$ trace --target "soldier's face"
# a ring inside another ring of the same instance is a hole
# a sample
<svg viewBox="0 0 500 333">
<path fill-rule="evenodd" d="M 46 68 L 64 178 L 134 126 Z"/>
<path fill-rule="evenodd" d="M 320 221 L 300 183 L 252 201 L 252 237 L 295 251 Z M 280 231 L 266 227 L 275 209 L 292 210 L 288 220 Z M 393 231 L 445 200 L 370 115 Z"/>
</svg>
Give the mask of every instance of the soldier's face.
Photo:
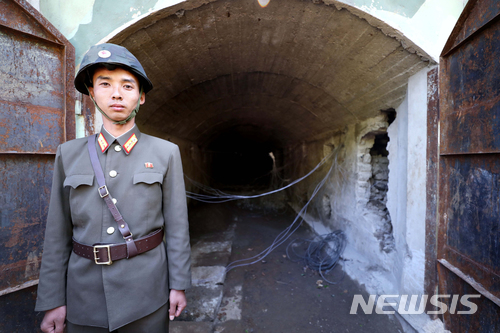
<svg viewBox="0 0 500 333">
<path fill-rule="evenodd" d="M 141 106 L 145 101 L 145 94 L 140 95 L 140 88 L 138 79 L 133 74 L 126 70 L 118 67 L 114 70 L 109 70 L 105 68 L 99 68 L 94 72 L 93 81 L 93 87 L 89 87 L 89 92 L 95 100 L 97 104 L 107 116 L 116 121 L 120 121 L 126 119 L 137 105 L 139 98 Z"/>
</svg>

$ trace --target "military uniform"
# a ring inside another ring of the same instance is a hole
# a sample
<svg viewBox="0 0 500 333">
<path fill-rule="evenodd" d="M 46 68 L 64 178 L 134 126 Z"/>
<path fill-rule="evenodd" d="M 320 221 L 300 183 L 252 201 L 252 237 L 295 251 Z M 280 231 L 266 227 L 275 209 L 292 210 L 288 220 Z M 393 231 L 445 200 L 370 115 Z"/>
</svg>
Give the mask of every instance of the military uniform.
<svg viewBox="0 0 500 333">
<path fill-rule="evenodd" d="M 98 243 L 124 243 L 123 238 L 113 217 L 99 194 L 87 147 L 87 139 L 78 139 L 62 144 L 57 150 L 40 277 L 36 310 L 44 311 L 67 304 L 67 320 L 74 324 L 101 327 L 108 327 L 110 331 L 151 314 L 168 302 L 169 289 L 185 290 L 191 285 L 190 266 L 190 252 L 186 200 L 181 160 L 178 147 L 170 142 L 142 134 L 135 124 L 132 129 L 116 139 L 103 128 L 95 144 L 109 192 L 131 230 L 134 239 L 145 236 L 158 228 L 164 228 L 165 234 L 164 244 L 132 258 L 119 260 L 110 265 L 99 265 L 72 252 L 72 236 L 80 243 L 91 245 Z"/>
</svg>

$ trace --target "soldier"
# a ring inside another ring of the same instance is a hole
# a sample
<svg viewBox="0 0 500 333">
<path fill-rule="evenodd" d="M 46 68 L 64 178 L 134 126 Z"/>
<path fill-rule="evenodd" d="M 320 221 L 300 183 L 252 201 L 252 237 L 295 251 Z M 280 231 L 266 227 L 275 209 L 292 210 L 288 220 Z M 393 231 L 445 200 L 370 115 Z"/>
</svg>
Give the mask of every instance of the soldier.
<svg viewBox="0 0 500 333">
<path fill-rule="evenodd" d="M 43 332 L 62 332 L 66 325 L 68 332 L 98 332 L 141 333 L 168 332 L 168 317 L 172 320 L 182 312 L 186 305 L 184 290 L 190 286 L 190 251 L 186 201 L 180 152 L 175 144 L 139 132 L 134 118 L 147 93 L 153 88 L 138 60 L 125 48 L 112 44 L 102 44 L 91 47 L 84 57 L 74 82 L 77 90 L 84 94 L 89 94 L 98 110 L 103 114 L 103 127 L 97 136 L 69 141 L 59 146 L 57 150 L 36 307 L 36 311 L 46 311 L 41 327 Z"/>
</svg>

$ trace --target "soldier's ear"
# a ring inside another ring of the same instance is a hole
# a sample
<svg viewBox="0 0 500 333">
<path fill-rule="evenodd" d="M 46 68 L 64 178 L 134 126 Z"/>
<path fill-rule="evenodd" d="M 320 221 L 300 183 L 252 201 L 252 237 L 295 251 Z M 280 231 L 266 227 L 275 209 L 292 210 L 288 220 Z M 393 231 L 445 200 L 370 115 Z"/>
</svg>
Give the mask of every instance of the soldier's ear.
<svg viewBox="0 0 500 333">
<path fill-rule="evenodd" d="M 89 86 L 88 89 L 89 93 L 91 96 L 91 97 L 95 99 L 94 90 L 95 89 L 91 86 Z"/>
<path fill-rule="evenodd" d="M 146 93 L 143 92 L 140 98 L 140 103 L 142 106 L 145 102 L 146 97 Z"/>
</svg>

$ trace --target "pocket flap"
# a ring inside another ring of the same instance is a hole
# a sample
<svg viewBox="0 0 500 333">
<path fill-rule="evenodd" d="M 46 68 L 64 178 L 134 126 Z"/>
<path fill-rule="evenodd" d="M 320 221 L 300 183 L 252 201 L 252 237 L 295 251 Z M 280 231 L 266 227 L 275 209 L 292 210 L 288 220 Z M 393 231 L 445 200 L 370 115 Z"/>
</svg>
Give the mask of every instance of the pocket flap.
<svg viewBox="0 0 500 333">
<path fill-rule="evenodd" d="M 67 177 L 66 178 L 63 185 L 64 186 L 70 186 L 74 188 L 75 190 L 78 186 L 83 185 L 92 186 L 94 177 L 94 175 L 71 175 Z"/>
<path fill-rule="evenodd" d="M 133 180 L 133 184 L 141 183 L 152 184 L 156 182 L 162 184 L 163 178 L 163 174 L 159 173 L 139 173 L 134 175 Z"/>
</svg>

